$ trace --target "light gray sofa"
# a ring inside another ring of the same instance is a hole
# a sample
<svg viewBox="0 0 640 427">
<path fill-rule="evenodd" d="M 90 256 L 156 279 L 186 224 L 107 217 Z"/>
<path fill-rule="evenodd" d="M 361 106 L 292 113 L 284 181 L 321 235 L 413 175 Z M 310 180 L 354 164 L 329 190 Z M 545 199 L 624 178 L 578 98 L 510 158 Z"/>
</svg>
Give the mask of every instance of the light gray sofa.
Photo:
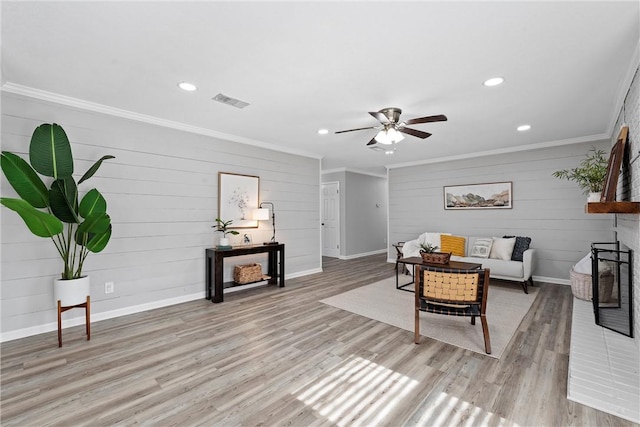
<svg viewBox="0 0 640 427">
<path fill-rule="evenodd" d="M 491 258 L 482 258 L 469 256 L 472 252 L 473 247 L 476 239 L 487 237 L 469 236 L 461 236 L 466 238 L 465 245 L 466 245 L 464 257 L 452 255 L 450 260 L 457 261 L 477 263 L 481 263 L 483 268 L 489 268 L 491 278 L 517 282 L 521 284 L 524 292 L 528 294 L 528 285 L 534 285 L 532 278 L 532 273 L 535 266 L 535 248 L 529 248 L 523 252 L 522 261 L 507 260 Z M 417 239 L 405 242 L 402 248 L 403 257 L 420 256 L 419 250 L 421 243 L 431 243 L 441 247 L 439 235 L 448 233 L 423 233 Z"/>
</svg>

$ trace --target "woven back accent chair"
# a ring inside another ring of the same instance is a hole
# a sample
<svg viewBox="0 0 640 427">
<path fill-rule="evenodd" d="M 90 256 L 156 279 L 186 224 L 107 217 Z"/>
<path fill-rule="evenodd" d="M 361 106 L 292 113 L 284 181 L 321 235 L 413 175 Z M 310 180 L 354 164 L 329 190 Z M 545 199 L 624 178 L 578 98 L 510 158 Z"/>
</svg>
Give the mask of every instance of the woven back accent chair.
<svg viewBox="0 0 640 427">
<path fill-rule="evenodd" d="M 479 316 L 482 324 L 486 354 L 491 354 L 490 338 L 486 316 L 486 306 L 490 269 L 464 270 L 422 265 L 416 268 L 417 275 L 415 283 L 415 335 L 414 340 L 417 345 L 420 341 L 419 324 L 419 312 L 423 311 L 437 314 L 459 316 L 466 316 L 471 317 L 471 324 L 475 326 L 475 318 Z"/>
</svg>

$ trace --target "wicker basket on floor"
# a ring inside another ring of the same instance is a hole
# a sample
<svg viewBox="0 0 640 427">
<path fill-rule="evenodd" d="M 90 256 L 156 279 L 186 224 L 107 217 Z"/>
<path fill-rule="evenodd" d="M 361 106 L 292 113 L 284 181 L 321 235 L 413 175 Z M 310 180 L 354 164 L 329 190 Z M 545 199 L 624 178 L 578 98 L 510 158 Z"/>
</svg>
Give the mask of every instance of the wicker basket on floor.
<svg viewBox="0 0 640 427">
<path fill-rule="evenodd" d="M 572 268 L 570 271 L 570 282 L 573 295 L 577 298 L 584 300 L 591 301 L 593 293 L 592 290 L 592 276 L 589 274 L 578 273 Z M 610 270 L 605 270 L 607 271 L 600 272 L 598 281 L 599 285 L 599 302 L 608 302 L 611 298 L 613 287 L 614 277 Z"/>
</svg>

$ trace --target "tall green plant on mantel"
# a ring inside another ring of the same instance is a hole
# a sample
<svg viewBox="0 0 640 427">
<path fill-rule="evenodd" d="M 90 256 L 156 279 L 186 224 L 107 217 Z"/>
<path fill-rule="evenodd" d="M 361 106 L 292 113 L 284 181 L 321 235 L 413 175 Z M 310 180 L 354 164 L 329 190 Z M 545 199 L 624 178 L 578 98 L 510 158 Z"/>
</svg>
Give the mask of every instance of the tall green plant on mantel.
<svg viewBox="0 0 640 427">
<path fill-rule="evenodd" d="M 606 153 L 602 150 L 598 150 L 593 146 L 581 161 L 579 166 L 575 168 L 556 171 L 552 175 L 557 178 L 561 179 L 565 179 L 576 182 L 585 194 L 593 193 L 597 193 L 602 191 L 607 171 L 608 162 L 608 158 L 605 157 Z"/>
<path fill-rule="evenodd" d="M 104 160 L 116 158 L 110 155 L 104 156 L 93 164 L 77 183 L 73 177 L 74 163 L 70 144 L 67 136 L 62 127 L 54 123 L 41 125 L 36 128 L 32 136 L 29 149 L 29 158 L 31 165 L 14 153 L 2 151 L 0 161 L 1 168 L 5 176 L 20 198 L 0 198 L 0 204 L 18 213 L 32 233 L 37 236 L 51 239 L 64 263 L 61 279 L 66 280 L 76 279 L 82 277 L 83 264 L 90 251 L 96 253 L 105 248 L 110 238 L 112 229 L 110 217 L 106 212 L 107 204 L 100 192 L 95 188 L 86 193 L 78 204 L 78 185 L 93 176 Z M 38 173 L 53 180 L 48 189 Z"/>
</svg>

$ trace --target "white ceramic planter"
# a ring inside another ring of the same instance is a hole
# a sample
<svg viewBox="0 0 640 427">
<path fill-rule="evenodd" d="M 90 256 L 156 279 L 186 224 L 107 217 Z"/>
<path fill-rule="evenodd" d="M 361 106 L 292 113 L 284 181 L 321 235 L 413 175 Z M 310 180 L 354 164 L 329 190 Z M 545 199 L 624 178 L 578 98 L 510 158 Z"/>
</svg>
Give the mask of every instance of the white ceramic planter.
<svg viewBox="0 0 640 427">
<path fill-rule="evenodd" d="M 220 238 L 219 242 L 219 246 L 229 246 L 229 239 L 227 238 Z"/>
<path fill-rule="evenodd" d="M 85 303 L 87 298 L 86 297 L 90 295 L 90 276 L 85 276 L 80 278 L 69 280 L 55 279 L 53 284 L 54 288 L 54 302 L 57 307 L 57 301 L 60 300 L 63 307 L 67 307 Z"/>
<path fill-rule="evenodd" d="M 590 192 L 588 198 L 588 202 L 600 202 L 601 196 L 601 192 Z"/>
</svg>

